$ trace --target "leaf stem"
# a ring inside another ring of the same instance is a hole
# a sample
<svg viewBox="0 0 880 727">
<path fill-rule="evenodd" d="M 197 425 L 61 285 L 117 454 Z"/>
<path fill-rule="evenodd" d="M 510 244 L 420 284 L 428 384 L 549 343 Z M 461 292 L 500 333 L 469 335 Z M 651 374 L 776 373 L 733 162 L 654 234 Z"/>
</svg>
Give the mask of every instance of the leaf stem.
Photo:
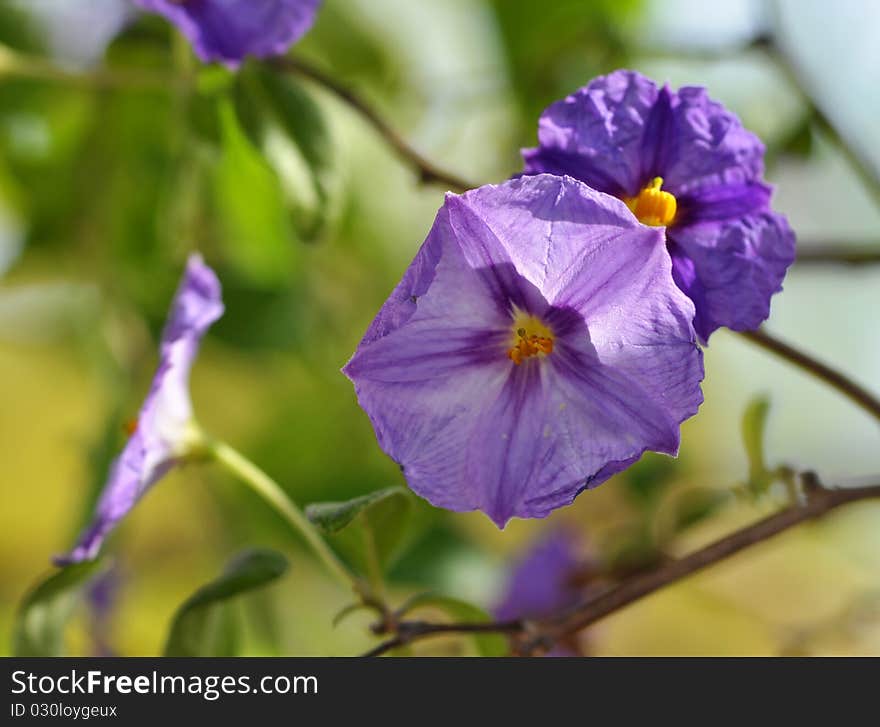
<svg viewBox="0 0 880 727">
<path fill-rule="evenodd" d="M 384 602 L 384 585 L 381 566 L 372 525 L 364 513 L 362 517 L 366 521 L 363 523 L 362 534 L 364 549 L 364 555 L 367 568 L 367 572 L 373 593 L 378 599 L 380 603 Z"/>
<path fill-rule="evenodd" d="M 212 440 L 208 443 L 208 453 L 216 461 L 237 477 L 270 504 L 305 540 L 315 554 L 333 576 L 346 588 L 353 587 L 356 592 L 361 592 L 361 584 L 331 549 L 310 521 L 277 483 L 255 464 L 224 442 Z"/>
</svg>

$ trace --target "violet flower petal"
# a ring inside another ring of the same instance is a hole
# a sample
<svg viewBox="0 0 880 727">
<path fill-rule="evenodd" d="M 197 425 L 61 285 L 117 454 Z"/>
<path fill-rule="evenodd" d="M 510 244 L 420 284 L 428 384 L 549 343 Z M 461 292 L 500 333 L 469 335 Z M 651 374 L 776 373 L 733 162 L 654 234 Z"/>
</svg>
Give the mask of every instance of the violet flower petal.
<svg viewBox="0 0 880 727">
<path fill-rule="evenodd" d="M 321 0 L 134 0 L 145 10 L 161 14 L 180 29 L 189 40 L 199 58 L 205 62 L 220 62 L 234 68 L 247 56 L 268 57 L 283 54 L 312 27 Z"/>
<path fill-rule="evenodd" d="M 644 131 L 658 97 L 658 89 L 653 82 L 637 73 L 619 71 L 595 80 L 587 86 L 548 107 L 539 119 L 538 148 L 523 150 L 526 174 L 549 173 L 572 176 L 601 191 L 621 197 L 636 195 L 643 183 L 644 149 Z"/>
<path fill-rule="evenodd" d="M 701 340 L 706 341 L 714 330 L 722 326 L 738 331 L 755 329 L 769 317 L 771 296 L 782 289 L 781 282 L 795 255 L 794 233 L 783 216 L 768 211 L 718 223 L 703 223 L 675 229 L 669 232 L 674 277 L 678 286 L 695 302 L 696 312 L 694 326 Z"/>
<path fill-rule="evenodd" d="M 597 189 L 622 198 L 633 197 L 656 177 L 662 177 L 662 189 L 676 196 L 678 211 L 667 232 L 675 265 L 675 278 L 696 304 L 696 327 L 703 342 L 720 325 L 737 330 L 756 328 L 769 314 L 770 297 L 777 291 L 794 256 L 795 238 L 784 218 L 769 211 L 771 188 L 762 181 L 764 146 L 754 134 L 743 128 L 736 116 L 708 97 L 703 88 L 685 87 L 673 92 L 667 87 L 659 88 L 650 80 L 633 71 L 620 70 L 600 78 L 546 109 L 539 123 L 539 147 L 523 151 L 525 174 L 548 173 L 572 175 Z M 755 226 L 754 220 L 766 220 L 770 215 L 774 224 Z"/>
<path fill-rule="evenodd" d="M 576 604 L 582 591 L 576 587 L 574 577 L 582 565 L 577 540 L 569 530 L 559 529 L 544 533 L 519 559 L 511 570 L 498 605 L 492 609 L 494 616 L 501 621 L 520 619 L 537 619 L 547 617 L 562 609 Z"/>
<path fill-rule="evenodd" d="M 662 230 L 640 225 L 621 202 L 571 179 L 542 174 L 447 197 L 426 240 L 400 284 L 378 314 L 344 372 L 354 382 L 359 401 L 371 419 L 380 445 L 401 466 L 412 489 L 436 505 L 457 511 L 480 509 L 502 527 L 510 517 L 542 517 L 637 459 L 647 448 L 674 454 L 678 448 L 680 422 L 695 413 L 701 399 L 702 361 L 692 326 L 693 306 L 674 284 Z M 517 310 L 541 319 L 554 331 L 556 348 L 543 360 L 528 360 L 518 367 L 507 357 Z"/>
<path fill-rule="evenodd" d="M 202 260 L 201 255 L 191 255 L 182 280 L 175 296 L 161 340 L 159 364 L 150 389 L 139 412 L 136 429 L 111 467 L 107 483 L 97 505 L 93 520 L 70 553 L 55 559 L 56 564 L 62 565 L 94 558 L 108 534 L 142 497 L 175 463 L 188 454 L 192 439 L 193 416 L 189 390 L 189 376 L 203 334 L 223 313 L 220 284 L 215 274 Z"/>
</svg>

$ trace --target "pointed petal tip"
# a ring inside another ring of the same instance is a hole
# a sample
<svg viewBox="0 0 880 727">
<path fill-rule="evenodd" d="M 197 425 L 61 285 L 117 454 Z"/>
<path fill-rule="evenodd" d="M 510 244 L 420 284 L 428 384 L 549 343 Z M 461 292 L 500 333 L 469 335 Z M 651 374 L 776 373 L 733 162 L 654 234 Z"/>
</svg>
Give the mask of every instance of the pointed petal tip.
<svg viewBox="0 0 880 727">
<path fill-rule="evenodd" d="M 504 530 L 508 522 L 512 519 L 512 515 L 498 515 L 486 512 L 487 515 L 492 522 L 497 526 L 499 530 Z"/>
<path fill-rule="evenodd" d="M 50 560 L 54 566 L 61 568 L 71 565 L 79 561 L 74 557 L 72 553 L 61 555 L 53 555 Z"/>
<path fill-rule="evenodd" d="M 60 568 L 62 568 L 93 560 L 97 557 L 97 548 L 87 548 L 82 545 L 76 545 L 69 553 L 57 554 L 51 557 L 52 564 Z"/>
</svg>

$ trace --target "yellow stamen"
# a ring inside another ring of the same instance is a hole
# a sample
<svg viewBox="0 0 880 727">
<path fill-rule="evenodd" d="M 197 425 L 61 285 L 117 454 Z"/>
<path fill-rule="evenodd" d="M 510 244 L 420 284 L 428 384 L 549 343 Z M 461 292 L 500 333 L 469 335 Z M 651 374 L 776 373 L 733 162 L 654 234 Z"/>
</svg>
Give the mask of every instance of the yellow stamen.
<svg viewBox="0 0 880 727">
<path fill-rule="evenodd" d="M 642 189 L 637 196 L 624 198 L 625 202 L 641 223 L 651 226 L 669 226 L 675 218 L 677 207 L 676 198 L 671 193 L 661 190 L 663 179 L 659 177 L 655 177 L 649 186 Z"/>
<path fill-rule="evenodd" d="M 518 311 L 514 317 L 512 345 L 507 352 L 507 356 L 517 367 L 527 358 L 542 355 L 548 355 L 553 352 L 554 338 L 549 328 L 536 317 Z"/>
</svg>

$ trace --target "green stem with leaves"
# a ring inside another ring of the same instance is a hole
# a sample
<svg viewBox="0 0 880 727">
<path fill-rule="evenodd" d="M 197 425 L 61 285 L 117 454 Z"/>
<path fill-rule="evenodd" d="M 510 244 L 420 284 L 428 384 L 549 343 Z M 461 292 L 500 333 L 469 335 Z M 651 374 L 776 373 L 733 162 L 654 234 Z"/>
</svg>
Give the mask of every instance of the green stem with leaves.
<svg viewBox="0 0 880 727">
<path fill-rule="evenodd" d="M 208 455 L 248 486 L 272 506 L 303 538 L 318 558 L 332 575 L 346 588 L 352 588 L 358 592 L 362 592 L 362 585 L 358 578 L 351 572 L 332 550 L 314 526 L 278 484 L 261 469 L 229 445 L 221 441 L 211 440 L 208 444 Z"/>
</svg>

